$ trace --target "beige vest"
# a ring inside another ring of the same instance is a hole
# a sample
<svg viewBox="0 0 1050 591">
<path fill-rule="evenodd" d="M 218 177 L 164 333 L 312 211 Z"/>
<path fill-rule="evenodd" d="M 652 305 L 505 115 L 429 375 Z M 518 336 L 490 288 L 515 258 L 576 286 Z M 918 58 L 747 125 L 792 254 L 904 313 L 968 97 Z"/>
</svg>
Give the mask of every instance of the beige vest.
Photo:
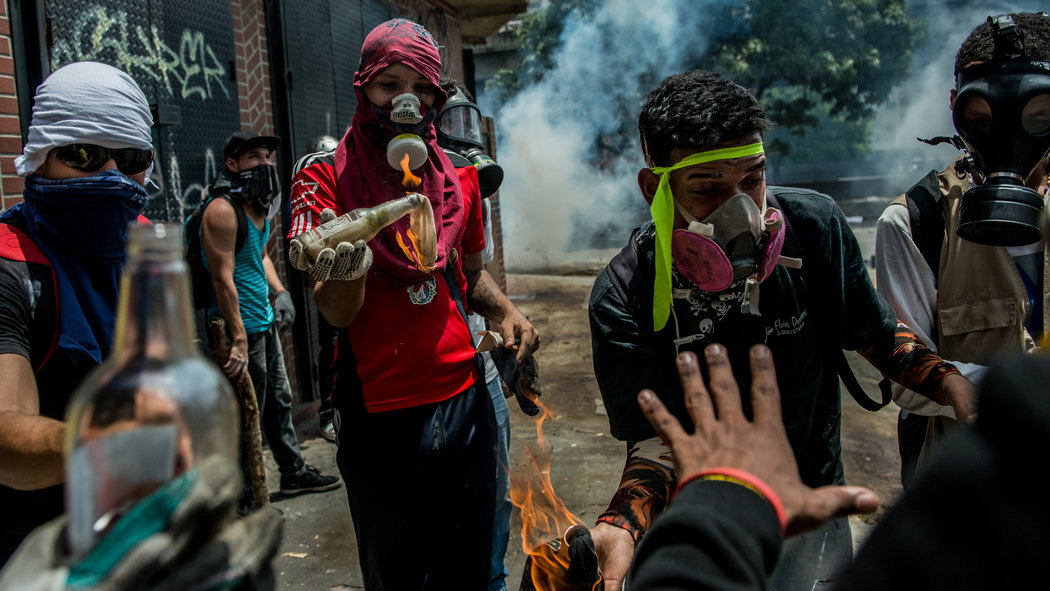
<svg viewBox="0 0 1050 591">
<path fill-rule="evenodd" d="M 1030 352 L 1036 345 L 1024 327 L 1030 306 L 1024 284 L 1013 260 L 1006 248 L 981 245 L 961 239 L 956 233 L 962 194 L 970 185 L 968 180 L 957 175 L 952 164 L 938 175 L 947 225 L 939 263 L 937 303 L 937 347 L 942 357 L 963 362 L 986 364 L 998 354 Z M 1044 248 L 1043 323 L 1044 333 L 1050 322 L 1050 261 Z M 903 194 L 894 202 L 907 205 Z"/>
</svg>

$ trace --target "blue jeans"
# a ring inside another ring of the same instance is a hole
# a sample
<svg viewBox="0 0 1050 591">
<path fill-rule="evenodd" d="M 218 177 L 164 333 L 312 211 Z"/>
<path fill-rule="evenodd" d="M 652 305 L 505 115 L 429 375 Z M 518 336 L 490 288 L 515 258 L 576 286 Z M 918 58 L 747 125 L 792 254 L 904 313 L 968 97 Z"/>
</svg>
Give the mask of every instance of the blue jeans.
<svg viewBox="0 0 1050 591">
<path fill-rule="evenodd" d="M 489 591 L 506 591 L 505 579 L 509 574 L 504 563 L 506 553 L 508 548 L 510 524 L 513 507 L 509 494 L 510 489 L 509 468 L 509 448 L 510 432 L 509 409 L 500 384 L 500 379 L 497 377 L 487 383 L 487 389 L 492 400 L 497 425 L 496 442 L 496 485 L 492 553 L 492 564 Z"/>
</svg>

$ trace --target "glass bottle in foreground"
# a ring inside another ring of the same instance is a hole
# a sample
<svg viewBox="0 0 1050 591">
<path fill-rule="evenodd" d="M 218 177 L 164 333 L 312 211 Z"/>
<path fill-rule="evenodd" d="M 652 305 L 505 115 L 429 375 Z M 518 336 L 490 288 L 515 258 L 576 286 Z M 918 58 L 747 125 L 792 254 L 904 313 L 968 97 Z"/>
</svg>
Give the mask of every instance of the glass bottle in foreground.
<svg viewBox="0 0 1050 591">
<path fill-rule="evenodd" d="M 194 340 L 188 269 L 183 257 L 181 228 L 173 224 L 133 225 L 129 228 L 128 257 L 122 277 L 113 346 L 107 359 L 86 377 L 72 396 L 66 417 L 66 509 L 69 517 L 68 536 L 73 557 L 83 557 L 130 506 L 172 480 L 192 472 L 197 462 L 216 454 L 236 464 L 240 429 L 234 392 L 225 376 L 215 364 L 201 356 Z"/>
</svg>

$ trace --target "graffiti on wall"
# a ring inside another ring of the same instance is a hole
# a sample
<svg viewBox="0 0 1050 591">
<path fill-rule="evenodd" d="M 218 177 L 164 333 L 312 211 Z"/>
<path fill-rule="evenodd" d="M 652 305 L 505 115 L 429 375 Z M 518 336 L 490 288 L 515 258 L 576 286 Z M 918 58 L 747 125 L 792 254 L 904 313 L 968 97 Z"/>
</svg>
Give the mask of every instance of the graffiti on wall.
<svg viewBox="0 0 1050 591">
<path fill-rule="evenodd" d="M 217 177 L 217 166 L 215 154 L 209 146 L 205 151 L 203 160 L 204 182 L 193 182 L 184 186 L 179 158 L 173 154 L 168 160 L 168 176 L 170 183 L 166 184 L 160 166 L 155 167 L 150 177 L 152 183 L 149 187 L 149 198 L 146 215 L 151 220 L 182 220 L 203 200 L 205 188 Z M 174 201 L 167 197 L 174 196 Z"/>
<path fill-rule="evenodd" d="M 105 7 L 94 5 L 83 10 L 73 22 L 70 31 L 54 42 L 51 49 L 52 68 L 56 69 L 64 64 L 76 61 L 101 61 L 113 64 L 140 80 L 153 79 L 171 96 L 183 99 L 194 97 L 205 100 L 215 97 L 230 98 L 228 68 L 218 58 L 201 31 L 183 29 L 175 48 L 163 39 L 157 26 L 130 25 L 128 13 L 120 10 L 111 11 Z"/>
</svg>

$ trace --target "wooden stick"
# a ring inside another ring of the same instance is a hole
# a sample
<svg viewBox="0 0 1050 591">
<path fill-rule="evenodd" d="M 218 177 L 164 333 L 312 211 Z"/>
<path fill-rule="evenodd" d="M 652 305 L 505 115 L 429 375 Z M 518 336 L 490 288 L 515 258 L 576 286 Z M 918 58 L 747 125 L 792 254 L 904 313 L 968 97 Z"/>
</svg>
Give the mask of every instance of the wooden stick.
<svg viewBox="0 0 1050 591">
<path fill-rule="evenodd" d="M 260 508 L 266 506 L 269 502 L 264 461 L 262 451 L 259 410 L 253 384 L 246 370 L 243 377 L 233 384 L 240 400 L 242 412 L 242 434 L 247 455 L 250 482 L 256 507 Z M 224 319 L 215 317 L 207 328 L 214 357 L 219 366 L 226 364 L 230 354 L 231 346 Z"/>
</svg>

